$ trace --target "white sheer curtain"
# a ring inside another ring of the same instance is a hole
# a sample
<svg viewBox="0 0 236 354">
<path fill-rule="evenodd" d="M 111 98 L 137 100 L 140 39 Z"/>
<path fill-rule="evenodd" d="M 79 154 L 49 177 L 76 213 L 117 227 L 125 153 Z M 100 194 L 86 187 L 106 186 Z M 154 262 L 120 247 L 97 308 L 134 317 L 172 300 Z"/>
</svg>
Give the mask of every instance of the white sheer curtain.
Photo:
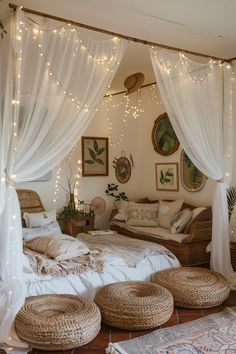
<svg viewBox="0 0 236 354">
<path fill-rule="evenodd" d="M 11 344 L 20 344 L 9 334 L 16 313 L 23 304 L 25 297 L 25 288 L 22 265 L 22 235 L 20 210 L 14 184 L 20 182 L 36 179 L 49 171 L 59 163 L 73 147 L 91 121 L 102 98 L 113 77 L 126 48 L 126 42 L 115 37 L 108 40 L 97 40 L 90 37 L 77 28 L 37 17 L 28 17 L 23 13 L 19 11 L 13 19 L 10 32 L 10 46 L 7 75 L 5 83 L 5 90 L 2 94 L 3 107 L 1 111 L 0 134 L 0 152 L 1 156 L 0 165 L 1 176 L 0 195 L 0 211 L 1 215 L 0 234 L 0 342 L 7 342 Z"/>
<path fill-rule="evenodd" d="M 224 64 L 211 60 L 206 64 L 201 64 L 188 59 L 184 54 L 162 50 L 156 50 L 151 46 L 150 52 L 157 83 L 160 90 L 163 102 L 180 143 L 192 162 L 207 176 L 217 181 L 216 189 L 213 204 L 213 218 L 211 264 L 211 268 L 230 278 L 233 272 L 230 257 L 228 212 L 226 194 L 226 189 L 230 182 L 232 165 L 232 85 L 231 81 L 232 75 L 232 69 L 230 64 Z"/>
</svg>

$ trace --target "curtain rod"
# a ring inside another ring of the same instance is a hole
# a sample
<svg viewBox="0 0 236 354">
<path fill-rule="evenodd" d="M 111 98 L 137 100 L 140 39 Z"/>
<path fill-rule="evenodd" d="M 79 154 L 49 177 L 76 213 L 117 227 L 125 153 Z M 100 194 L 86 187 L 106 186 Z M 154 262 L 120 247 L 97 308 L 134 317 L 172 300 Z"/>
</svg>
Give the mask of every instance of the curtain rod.
<svg viewBox="0 0 236 354">
<path fill-rule="evenodd" d="M 124 94 L 127 93 L 127 90 L 122 90 L 124 91 L 121 91 L 105 95 L 104 97 L 115 96 L 120 94 Z M 146 84 L 141 86 L 140 88 L 148 87 L 156 84 L 156 81 L 148 84 Z"/>
<path fill-rule="evenodd" d="M 41 16 L 47 18 L 48 18 L 73 25 L 84 28 L 90 30 L 114 36 L 125 39 L 131 41 L 144 44 L 175 51 L 181 51 L 181 52 L 193 55 L 204 57 L 215 60 L 219 60 L 225 62 L 229 62 L 232 60 L 219 57 L 209 55 L 192 51 L 180 48 L 170 46 L 158 43 L 145 40 L 129 36 L 123 35 L 122 34 L 99 28 L 84 24 L 71 20 L 70 20 L 52 15 L 34 10 L 29 8 L 21 7 L 21 10 L 25 12 Z M 10 3 L 9 2 L 9 7 L 15 10 L 16 10 L 18 6 L 14 4 Z"/>
</svg>

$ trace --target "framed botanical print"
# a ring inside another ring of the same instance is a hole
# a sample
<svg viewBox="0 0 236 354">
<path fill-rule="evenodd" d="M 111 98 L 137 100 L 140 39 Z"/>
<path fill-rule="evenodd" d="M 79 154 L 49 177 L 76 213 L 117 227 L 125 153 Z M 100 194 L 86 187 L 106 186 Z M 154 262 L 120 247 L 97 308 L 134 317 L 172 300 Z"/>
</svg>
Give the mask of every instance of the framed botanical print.
<svg viewBox="0 0 236 354">
<path fill-rule="evenodd" d="M 156 170 L 156 189 L 162 191 L 178 191 L 179 189 L 179 180 L 178 163 L 157 163 L 155 164 Z"/>
<path fill-rule="evenodd" d="M 87 137 L 83 136 L 82 139 L 82 176 L 108 176 L 108 138 L 104 137 Z"/>
<path fill-rule="evenodd" d="M 180 171 L 181 181 L 183 186 L 186 190 L 191 192 L 195 192 L 199 191 L 204 188 L 207 178 L 192 162 L 184 150 L 182 150 L 180 160 Z"/>
<path fill-rule="evenodd" d="M 172 154 L 179 149 L 179 142 L 168 116 L 167 113 L 163 113 L 165 114 L 162 114 L 155 120 L 154 125 L 152 131 L 152 141 L 155 151 L 162 155 L 167 156 Z"/>
</svg>

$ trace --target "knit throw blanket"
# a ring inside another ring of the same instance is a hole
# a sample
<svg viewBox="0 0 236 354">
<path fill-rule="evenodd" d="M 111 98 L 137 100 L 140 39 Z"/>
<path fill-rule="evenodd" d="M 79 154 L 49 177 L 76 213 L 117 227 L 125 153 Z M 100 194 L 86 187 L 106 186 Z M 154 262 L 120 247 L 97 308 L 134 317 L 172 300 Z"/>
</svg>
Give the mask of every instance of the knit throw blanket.
<svg viewBox="0 0 236 354">
<path fill-rule="evenodd" d="M 165 255 L 177 261 L 175 256 L 168 250 L 164 247 L 150 242 L 125 237 L 118 234 L 110 235 L 103 235 L 95 237 L 87 234 L 80 234 L 76 237 L 87 245 L 90 250 L 90 254 L 64 261 L 56 261 L 47 257 L 43 254 L 35 252 L 25 247 L 24 252 L 28 259 L 33 271 L 39 275 L 47 275 L 49 274 L 55 277 L 70 274 L 80 274 L 84 272 L 93 271 L 102 272 L 105 265 L 113 264 L 114 259 L 119 260 L 130 267 L 136 267 L 139 262 L 143 259 L 155 255 Z"/>
</svg>

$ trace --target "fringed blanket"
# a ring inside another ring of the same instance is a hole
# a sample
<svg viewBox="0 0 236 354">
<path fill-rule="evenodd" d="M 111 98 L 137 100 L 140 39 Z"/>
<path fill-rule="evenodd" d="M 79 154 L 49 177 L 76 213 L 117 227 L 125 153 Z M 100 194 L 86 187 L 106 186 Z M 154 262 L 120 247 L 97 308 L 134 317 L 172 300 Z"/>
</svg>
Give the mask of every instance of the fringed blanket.
<svg viewBox="0 0 236 354">
<path fill-rule="evenodd" d="M 80 274 L 85 272 L 92 271 L 102 272 L 104 264 L 102 257 L 102 252 L 97 254 L 82 255 L 82 256 L 68 260 L 58 261 L 49 258 L 42 254 L 40 254 L 25 247 L 24 248 L 24 253 L 27 257 L 29 261 L 31 267 L 36 274 L 41 275 L 47 275 L 49 274 L 55 277 L 58 277 L 70 274 Z"/>
<path fill-rule="evenodd" d="M 95 237 L 87 234 L 80 234 L 76 237 L 85 243 L 90 250 L 90 254 L 71 259 L 70 260 L 58 261 L 51 259 L 42 254 L 33 251 L 25 247 L 24 248 L 24 252 L 27 257 L 34 272 L 40 275 L 46 275 L 50 274 L 55 277 L 70 274 L 79 274 L 90 271 L 103 272 L 104 262 L 108 265 L 113 263 L 114 259 L 119 259 L 124 263 L 130 267 L 136 267 L 141 260 L 155 255 L 165 255 L 173 259 L 177 258 L 168 250 L 164 247 L 150 242 L 125 237 L 118 234 L 110 235 L 104 235 Z M 108 260 L 107 254 L 110 256 Z"/>
</svg>

